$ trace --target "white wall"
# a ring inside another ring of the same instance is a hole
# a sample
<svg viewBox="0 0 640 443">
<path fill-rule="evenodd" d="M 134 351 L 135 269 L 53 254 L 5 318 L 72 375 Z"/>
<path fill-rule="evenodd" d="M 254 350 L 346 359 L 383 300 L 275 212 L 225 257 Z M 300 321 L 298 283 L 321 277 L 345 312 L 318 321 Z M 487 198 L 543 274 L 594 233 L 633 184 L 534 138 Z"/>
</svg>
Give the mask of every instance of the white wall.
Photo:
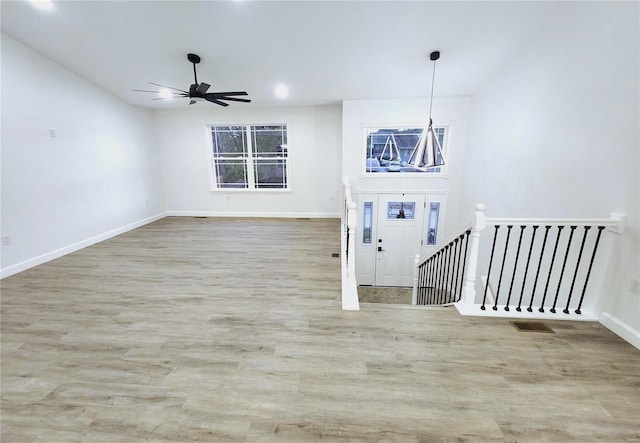
<svg viewBox="0 0 640 443">
<path fill-rule="evenodd" d="M 627 213 L 628 223 L 611 264 L 603 291 L 605 301 L 602 322 L 640 347 L 640 297 L 630 292 L 631 278 L 639 278 L 640 237 L 639 178 L 640 147 L 639 130 L 639 4 L 635 2 L 582 2 L 565 5 L 563 11 L 549 28 L 543 29 L 503 67 L 472 101 L 469 145 L 462 169 L 467 183 L 459 200 L 460 209 L 481 202 L 486 203 L 488 216 L 587 217 L 605 218 L 611 212 Z"/>
<path fill-rule="evenodd" d="M 341 106 L 319 106 L 256 108 L 241 104 L 236 104 L 228 108 L 219 108 L 207 103 L 198 103 L 190 108 L 158 111 L 155 117 L 159 146 L 164 154 L 164 180 L 166 192 L 166 204 L 169 214 L 263 216 L 320 217 L 339 217 L 341 209 L 341 177 L 340 162 Z M 251 124 L 286 123 L 288 128 L 289 178 L 290 190 L 284 192 L 223 190 L 211 191 L 210 153 L 206 126 L 212 124 Z"/>
<path fill-rule="evenodd" d="M 154 144 L 151 112 L 127 105 L 75 74 L 2 33 L 2 151 L 1 228 L 2 236 L 9 236 L 11 245 L 1 247 L 2 276 L 6 276 L 64 254 L 139 224 L 164 211 L 158 148 Z M 54 128 L 57 137 L 49 138 L 48 128 Z"/>
<path fill-rule="evenodd" d="M 449 201 L 457 198 L 459 186 L 462 186 L 460 170 L 465 161 L 470 97 L 434 97 L 433 116 L 434 125 L 450 125 L 447 159 L 447 177 L 434 177 L 427 174 L 418 177 L 414 175 L 410 177 L 398 174 L 390 175 L 365 177 L 362 172 L 364 157 L 364 128 L 380 125 L 397 125 L 415 124 L 424 125 L 428 117 L 429 105 L 429 97 L 411 99 L 381 100 L 351 100 L 343 102 L 342 165 L 344 177 L 350 181 L 355 192 L 382 191 L 415 192 L 440 191 L 445 190 L 450 192 Z M 471 220 L 472 207 L 461 214 L 456 209 L 461 205 L 454 205 L 455 211 L 448 211 L 443 239 L 465 223 Z"/>
</svg>

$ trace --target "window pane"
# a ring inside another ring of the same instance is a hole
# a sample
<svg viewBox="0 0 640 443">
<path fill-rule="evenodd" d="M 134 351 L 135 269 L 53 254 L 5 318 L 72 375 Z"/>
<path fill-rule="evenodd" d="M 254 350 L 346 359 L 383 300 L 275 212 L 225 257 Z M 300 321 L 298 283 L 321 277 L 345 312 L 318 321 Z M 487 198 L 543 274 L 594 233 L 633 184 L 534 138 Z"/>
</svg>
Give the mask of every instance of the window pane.
<svg viewBox="0 0 640 443">
<path fill-rule="evenodd" d="M 216 169 L 217 187 L 220 188 L 248 188 L 247 178 L 246 162 L 243 160 L 214 160 Z"/>
<path fill-rule="evenodd" d="M 245 128 L 242 126 L 215 126 L 211 128 L 213 140 L 213 153 L 214 157 L 230 157 L 247 156 L 247 151 L 245 133 Z"/>
<path fill-rule="evenodd" d="M 415 202 L 388 202 L 387 217 L 389 219 L 413 219 L 414 217 Z"/>
<path fill-rule="evenodd" d="M 363 243 L 368 244 L 372 243 L 372 220 L 373 206 L 373 202 L 365 202 L 364 205 L 363 230 Z"/>
<path fill-rule="evenodd" d="M 268 157 L 272 156 L 285 157 L 287 156 L 286 144 L 287 146 L 286 126 L 251 126 L 253 146 L 253 153 L 254 157 Z"/>
<path fill-rule="evenodd" d="M 406 172 L 424 172 L 428 173 L 441 172 L 441 167 L 434 168 L 424 171 L 408 165 L 412 153 L 418 143 L 424 128 L 414 128 L 368 128 L 367 130 L 365 171 L 369 173 Z M 445 127 L 438 127 L 434 129 L 442 147 L 444 148 Z"/>
<path fill-rule="evenodd" d="M 286 188 L 286 160 L 270 160 L 256 159 L 254 165 L 255 182 L 256 188 L 273 188 L 282 189 Z"/>
<path fill-rule="evenodd" d="M 437 241 L 438 220 L 439 216 L 439 211 L 440 203 L 436 202 L 430 204 L 429 220 L 428 224 L 427 233 L 427 245 L 435 245 Z"/>
</svg>

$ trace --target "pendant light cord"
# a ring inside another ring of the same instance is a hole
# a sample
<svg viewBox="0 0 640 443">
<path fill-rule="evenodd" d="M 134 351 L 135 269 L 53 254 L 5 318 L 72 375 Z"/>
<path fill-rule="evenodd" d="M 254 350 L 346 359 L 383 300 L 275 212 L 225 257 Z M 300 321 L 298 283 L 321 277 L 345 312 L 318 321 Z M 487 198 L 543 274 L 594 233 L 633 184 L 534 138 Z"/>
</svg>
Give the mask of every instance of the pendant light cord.
<svg viewBox="0 0 640 443">
<path fill-rule="evenodd" d="M 430 107 L 429 110 L 429 124 L 431 124 L 432 107 L 433 101 L 433 93 L 434 89 L 435 73 L 436 62 L 434 59 L 433 71 L 431 89 Z"/>
</svg>

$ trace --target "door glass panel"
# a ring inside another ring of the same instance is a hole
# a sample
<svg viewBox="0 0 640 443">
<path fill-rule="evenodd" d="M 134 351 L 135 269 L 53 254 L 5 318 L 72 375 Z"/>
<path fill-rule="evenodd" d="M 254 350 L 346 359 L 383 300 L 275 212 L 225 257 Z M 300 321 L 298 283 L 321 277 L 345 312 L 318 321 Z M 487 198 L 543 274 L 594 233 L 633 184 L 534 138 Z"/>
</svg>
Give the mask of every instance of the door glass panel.
<svg viewBox="0 0 640 443">
<path fill-rule="evenodd" d="M 372 243 L 372 220 L 373 206 L 373 202 L 364 202 L 363 230 L 363 243 L 368 244 Z"/>
<path fill-rule="evenodd" d="M 440 203 L 435 201 L 434 203 L 430 203 L 429 218 L 427 232 L 427 245 L 435 245 L 437 241 L 437 234 L 439 213 Z"/>
<path fill-rule="evenodd" d="M 388 202 L 387 219 L 414 219 L 415 207 L 415 202 Z"/>
</svg>

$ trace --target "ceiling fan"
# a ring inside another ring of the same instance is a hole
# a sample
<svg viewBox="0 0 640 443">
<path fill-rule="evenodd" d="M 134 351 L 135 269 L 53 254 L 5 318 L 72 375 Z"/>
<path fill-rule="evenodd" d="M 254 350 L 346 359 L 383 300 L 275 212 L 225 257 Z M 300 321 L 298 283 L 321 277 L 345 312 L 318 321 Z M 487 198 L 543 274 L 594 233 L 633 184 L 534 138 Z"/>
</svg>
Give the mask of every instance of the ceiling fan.
<svg viewBox="0 0 640 443">
<path fill-rule="evenodd" d="M 154 98 L 150 100 L 161 100 L 179 97 L 186 97 L 190 98 L 189 106 L 199 101 L 205 100 L 224 107 L 230 105 L 224 101 L 231 101 L 247 103 L 251 102 L 251 99 L 239 98 L 237 96 L 248 96 L 247 92 L 243 91 L 227 92 L 212 92 L 206 93 L 210 85 L 204 82 L 198 83 L 196 70 L 196 66 L 201 60 L 199 56 L 190 52 L 187 56 L 188 60 L 193 64 L 194 78 L 194 83 L 191 84 L 188 91 L 180 89 L 149 82 L 150 84 L 166 89 L 163 91 L 158 91 L 133 89 L 133 91 L 140 92 L 162 93 L 162 97 Z"/>
</svg>

